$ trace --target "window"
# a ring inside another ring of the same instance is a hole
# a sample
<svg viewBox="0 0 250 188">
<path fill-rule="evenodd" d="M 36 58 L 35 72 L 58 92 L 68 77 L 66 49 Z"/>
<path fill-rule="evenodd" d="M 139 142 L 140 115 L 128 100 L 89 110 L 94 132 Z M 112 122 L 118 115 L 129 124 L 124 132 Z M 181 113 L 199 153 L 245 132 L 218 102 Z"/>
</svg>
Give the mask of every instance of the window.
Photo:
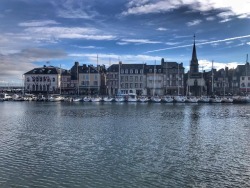
<svg viewBox="0 0 250 188">
<path fill-rule="evenodd" d="M 140 82 L 140 88 L 142 88 L 142 84 Z"/>
<path fill-rule="evenodd" d="M 135 84 L 135 88 L 138 88 L 138 84 L 136 82 Z"/>
<path fill-rule="evenodd" d="M 52 81 L 55 82 L 55 78 L 52 78 Z"/>
<path fill-rule="evenodd" d="M 138 76 L 135 76 L 135 80 L 137 83 L 138 79 Z"/>
<path fill-rule="evenodd" d="M 94 86 L 98 86 L 98 81 L 94 81 Z"/>
<path fill-rule="evenodd" d="M 248 77 L 248 80 L 250 80 L 250 77 Z"/>
<path fill-rule="evenodd" d="M 124 72 L 124 69 L 121 69 L 121 74 L 125 73 Z"/>
<path fill-rule="evenodd" d="M 133 83 L 130 83 L 130 88 L 133 88 Z"/>
<path fill-rule="evenodd" d="M 245 80 L 245 77 L 242 77 L 242 80 Z"/>
<path fill-rule="evenodd" d="M 125 81 L 128 81 L 128 76 L 125 76 Z"/>
<path fill-rule="evenodd" d="M 31 81 L 30 80 L 29 76 L 27 79 L 27 82 Z"/>
<path fill-rule="evenodd" d="M 130 80 L 132 83 L 133 79 L 133 76 L 130 76 Z"/>
<path fill-rule="evenodd" d="M 135 69 L 135 74 L 138 74 L 138 69 Z"/>
<path fill-rule="evenodd" d="M 161 73 L 161 69 L 158 69 L 158 73 Z"/>
<path fill-rule="evenodd" d="M 143 69 L 140 69 L 140 73 L 143 74 Z"/>
<path fill-rule="evenodd" d="M 152 73 L 152 69 L 149 69 L 149 73 Z"/>
<path fill-rule="evenodd" d="M 125 73 L 128 74 L 128 69 L 125 69 Z"/>
<path fill-rule="evenodd" d="M 121 81 L 124 81 L 124 76 L 121 76 Z"/>
<path fill-rule="evenodd" d="M 133 69 L 130 69 L 130 74 L 133 74 Z"/>
<path fill-rule="evenodd" d="M 89 80 L 89 75 L 85 75 L 85 80 Z"/>
<path fill-rule="evenodd" d="M 140 76 L 140 81 L 143 81 L 143 76 Z"/>
<path fill-rule="evenodd" d="M 248 87 L 250 87 L 250 83 L 248 83 Z"/>
<path fill-rule="evenodd" d="M 98 80 L 98 75 L 95 75 L 95 80 Z"/>
</svg>

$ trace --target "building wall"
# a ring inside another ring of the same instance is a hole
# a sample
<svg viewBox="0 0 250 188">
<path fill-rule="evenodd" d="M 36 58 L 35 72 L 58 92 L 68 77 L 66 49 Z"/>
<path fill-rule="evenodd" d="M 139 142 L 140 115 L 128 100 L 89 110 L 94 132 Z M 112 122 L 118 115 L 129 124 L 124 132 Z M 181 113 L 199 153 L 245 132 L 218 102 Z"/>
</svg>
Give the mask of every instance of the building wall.
<svg viewBox="0 0 250 188">
<path fill-rule="evenodd" d="M 28 74 L 24 76 L 25 78 L 24 84 L 26 92 L 44 92 L 55 93 L 59 93 L 60 88 L 61 84 L 60 79 L 61 78 L 60 74 Z"/>
</svg>

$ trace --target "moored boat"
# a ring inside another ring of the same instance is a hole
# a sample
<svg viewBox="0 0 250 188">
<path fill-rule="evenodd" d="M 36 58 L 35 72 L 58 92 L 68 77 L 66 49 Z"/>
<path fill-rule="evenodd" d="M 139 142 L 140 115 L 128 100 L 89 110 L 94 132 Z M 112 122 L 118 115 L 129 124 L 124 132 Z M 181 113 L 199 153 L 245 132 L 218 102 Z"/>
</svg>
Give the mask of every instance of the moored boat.
<svg viewBox="0 0 250 188">
<path fill-rule="evenodd" d="M 163 102 L 168 103 L 172 103 L 174 101 L 173 97 L 169 96 L 163 96 L 162 99 Z"/>
<path fill-rule="evenodd" d="M 150 102 L 160 103 L 162 99 L 157 95 L 156 96 L 152 96 L 150 100 L 152 101 Z"/>
</svg>

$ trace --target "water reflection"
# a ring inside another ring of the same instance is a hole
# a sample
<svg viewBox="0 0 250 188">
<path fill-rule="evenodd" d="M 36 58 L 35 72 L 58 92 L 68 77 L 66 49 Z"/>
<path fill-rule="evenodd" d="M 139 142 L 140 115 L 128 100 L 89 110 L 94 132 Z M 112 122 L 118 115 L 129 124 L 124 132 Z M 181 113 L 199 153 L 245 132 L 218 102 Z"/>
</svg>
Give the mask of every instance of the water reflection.
<svg viewBox="0 0 250 188">
<path fill-rule="evenodd" d="M 249 123 L 250 113 L 249 106 L 244 105 L 174 104 L 141 104 L 135 103 L 131 104 L 125 103 L 121 104 L 111 103 L 18 103 L 10 102 L 0 104 L 1 111 L 0 118 L 1 122 L 0 131 L 0 187 L 7 187 L 203 187 L 248 187 L 250 174 L 250 156 L 249 139 L 250 128 Z"/>
</svg>

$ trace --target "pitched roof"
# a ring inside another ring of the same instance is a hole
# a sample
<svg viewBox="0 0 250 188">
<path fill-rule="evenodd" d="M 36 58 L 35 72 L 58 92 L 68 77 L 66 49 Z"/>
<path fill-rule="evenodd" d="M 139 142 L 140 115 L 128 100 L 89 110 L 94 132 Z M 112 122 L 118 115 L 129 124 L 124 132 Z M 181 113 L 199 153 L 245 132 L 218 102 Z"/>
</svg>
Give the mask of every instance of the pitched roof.
<svg viewBox="0 0 250 188">
<path fill-rule="evenodd" d="M 63 69 L 57 68 L 59 67 L 49 66 L 42 66 L 44 67 L 35 68 L 25 73 L 25 75 L 32 74 L 32 75 L 41 74 L 60 74 L 62 70 L 62 72 L 66 71 Z"/>
</svg>

